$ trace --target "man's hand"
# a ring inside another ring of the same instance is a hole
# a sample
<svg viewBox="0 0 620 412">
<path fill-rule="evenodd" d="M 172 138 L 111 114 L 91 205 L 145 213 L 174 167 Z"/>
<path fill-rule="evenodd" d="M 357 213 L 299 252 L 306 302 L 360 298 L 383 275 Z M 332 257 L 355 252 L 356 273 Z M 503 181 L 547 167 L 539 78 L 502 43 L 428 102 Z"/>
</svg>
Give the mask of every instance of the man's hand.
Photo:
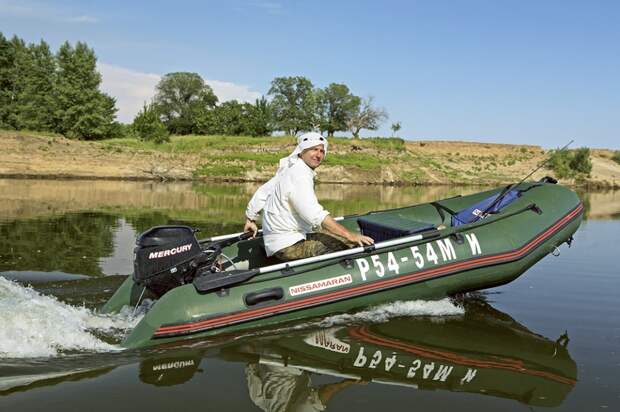
<svg viewBox="0 0 620 412">
<path fill-rule="evenodd" d="M 322 223 L 322 227 L 331 233 L 344 238 L 350 242 L 357 245 L 361 246 L 374 244 L 374 240 L 367 236 L 352 232 L 348 230 L 343 226 L 336 222 L 331 216 L 327 215 Z"/>
<path fill-rule="evenodd" d="M 370 245 L 374 244 L 374 240 L 370 237 L 355 233 L 348 232 L 352 235 L 346 238 L 350 241 L 350 242 L 355 243 L 360 246 Z"/>
<path fill-rule="evenodd" d="M 253 234 L 252 238 L 255 238 L 257 234 L 258 230 L 258 228 L 255 221 L 254 220 L 246 219 L 246 221 L 244 227 L 243 232 L 252 232 Z"/>
</svg>

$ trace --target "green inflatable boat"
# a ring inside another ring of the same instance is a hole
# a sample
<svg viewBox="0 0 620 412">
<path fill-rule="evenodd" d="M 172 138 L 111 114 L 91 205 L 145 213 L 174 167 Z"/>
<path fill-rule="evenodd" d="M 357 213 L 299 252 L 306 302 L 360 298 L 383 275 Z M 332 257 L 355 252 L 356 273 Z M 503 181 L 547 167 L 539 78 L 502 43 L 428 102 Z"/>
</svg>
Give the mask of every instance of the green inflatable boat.
<svg viewBox="0 0 620 412">
<path fill-rule="evenodd" d="M 271 324 L 347 311 L 390 301 L 420 299 L 437 299 L 455 294 L 498 286 L 512 281 L 545 256 L 556 251 L 561 244 L 570 242 L 582 219 L 584 206 L 574 192 L 546 178 L 538 182 L 525 183 L 465 196 L 460 196 L 429 203 L 339 218 L 341 224 L 349 229 L 367 234 L 375 239 L 376 244 L 284 263 L 266 257 L 261 236 L 249 240 L 243 233 L 197 240 L 194 231 L 186 226 L 161 226 L 150 229 L 138 238 L 135 253 L 134 274 L 123 283 L 101 310 L 105 313 L 118 312 L 125 306 L 142 307 L 147 313 L 121 344 L 126 347 L 134 348 L 261 327 Z"/>
</svg>

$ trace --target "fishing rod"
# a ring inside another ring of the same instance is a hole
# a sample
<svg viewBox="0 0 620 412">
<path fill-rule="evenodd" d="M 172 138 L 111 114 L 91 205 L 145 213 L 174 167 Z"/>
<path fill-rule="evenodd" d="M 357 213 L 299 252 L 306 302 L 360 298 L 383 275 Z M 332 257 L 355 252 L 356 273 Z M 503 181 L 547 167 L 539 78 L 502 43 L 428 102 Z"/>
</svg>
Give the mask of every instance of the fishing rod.
<svg viewBox="0 0 620 412">
<path fill-rule="evenodd" d="M 479 220 L 483 217 L 498 204 L 499 204 L 504 197 L 515 187 L 519 186 L 521 184 L 539 170 L 545 165 L 552 159 L 553 155 L 549 155 L 543 162 L 539 164 L 537 168 L 535 169 L 522 179 L 518 183 L 510 185 L 504 189 L 496 199 L 481 213 L 477 217 L 472 223 L 473 223 Z M 571 140 L 555 153 L 559 153 L 565 150 L 567 147 L 575 141 Z"/>
<path fill-rule="evenodd" d="M 549 156 L 548 156 L 546 160 L 539 165 L 538 167 L 525 177 L 519 182 L 515 185 L 518 185 L 522 183 L 536 172 L 552 159 L 553 155 Z M 568 143 L 556 152 L 557 153 L 564 151 L 567 147 L 575 141 L 571 139 Z"/>
</svg>

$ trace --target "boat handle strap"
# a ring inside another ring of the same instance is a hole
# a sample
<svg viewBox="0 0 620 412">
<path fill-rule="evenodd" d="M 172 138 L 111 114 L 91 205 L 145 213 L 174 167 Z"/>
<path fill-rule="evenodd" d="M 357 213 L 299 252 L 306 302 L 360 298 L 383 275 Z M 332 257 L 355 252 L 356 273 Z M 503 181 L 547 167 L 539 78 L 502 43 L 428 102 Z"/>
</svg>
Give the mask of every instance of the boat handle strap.
<svg viewBox="0 0 620 412">
<path fill-rule="evenodd" d="M 431 202 L 430 204 L 435 207 L 441 219 L 442 223 L 445 222 L 445 216 L 444 211 L 448 212 L 451 216 L 455 216 L 456 212 L 449 208 L 437 202 Z"/>
</svg>

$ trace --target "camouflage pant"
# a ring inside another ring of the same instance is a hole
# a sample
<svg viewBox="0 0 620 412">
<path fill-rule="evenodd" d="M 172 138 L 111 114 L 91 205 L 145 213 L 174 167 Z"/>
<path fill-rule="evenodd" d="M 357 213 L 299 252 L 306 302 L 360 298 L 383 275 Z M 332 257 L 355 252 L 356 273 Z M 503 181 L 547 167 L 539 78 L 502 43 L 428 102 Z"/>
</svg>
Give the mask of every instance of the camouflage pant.
<svg viewBox="0 0 620 412">
<path fill-rule="evenodd" d="M 347 249 L 351 247 L 351 245 L 343 239 L 339 238 L 323 233 L 309 233 L 306 239 L 298 242 L 275 253 L 274 256 L 281 261 L 288 261 L 310 257 L 318 256 L 323 254 Z"/>
</svg>

